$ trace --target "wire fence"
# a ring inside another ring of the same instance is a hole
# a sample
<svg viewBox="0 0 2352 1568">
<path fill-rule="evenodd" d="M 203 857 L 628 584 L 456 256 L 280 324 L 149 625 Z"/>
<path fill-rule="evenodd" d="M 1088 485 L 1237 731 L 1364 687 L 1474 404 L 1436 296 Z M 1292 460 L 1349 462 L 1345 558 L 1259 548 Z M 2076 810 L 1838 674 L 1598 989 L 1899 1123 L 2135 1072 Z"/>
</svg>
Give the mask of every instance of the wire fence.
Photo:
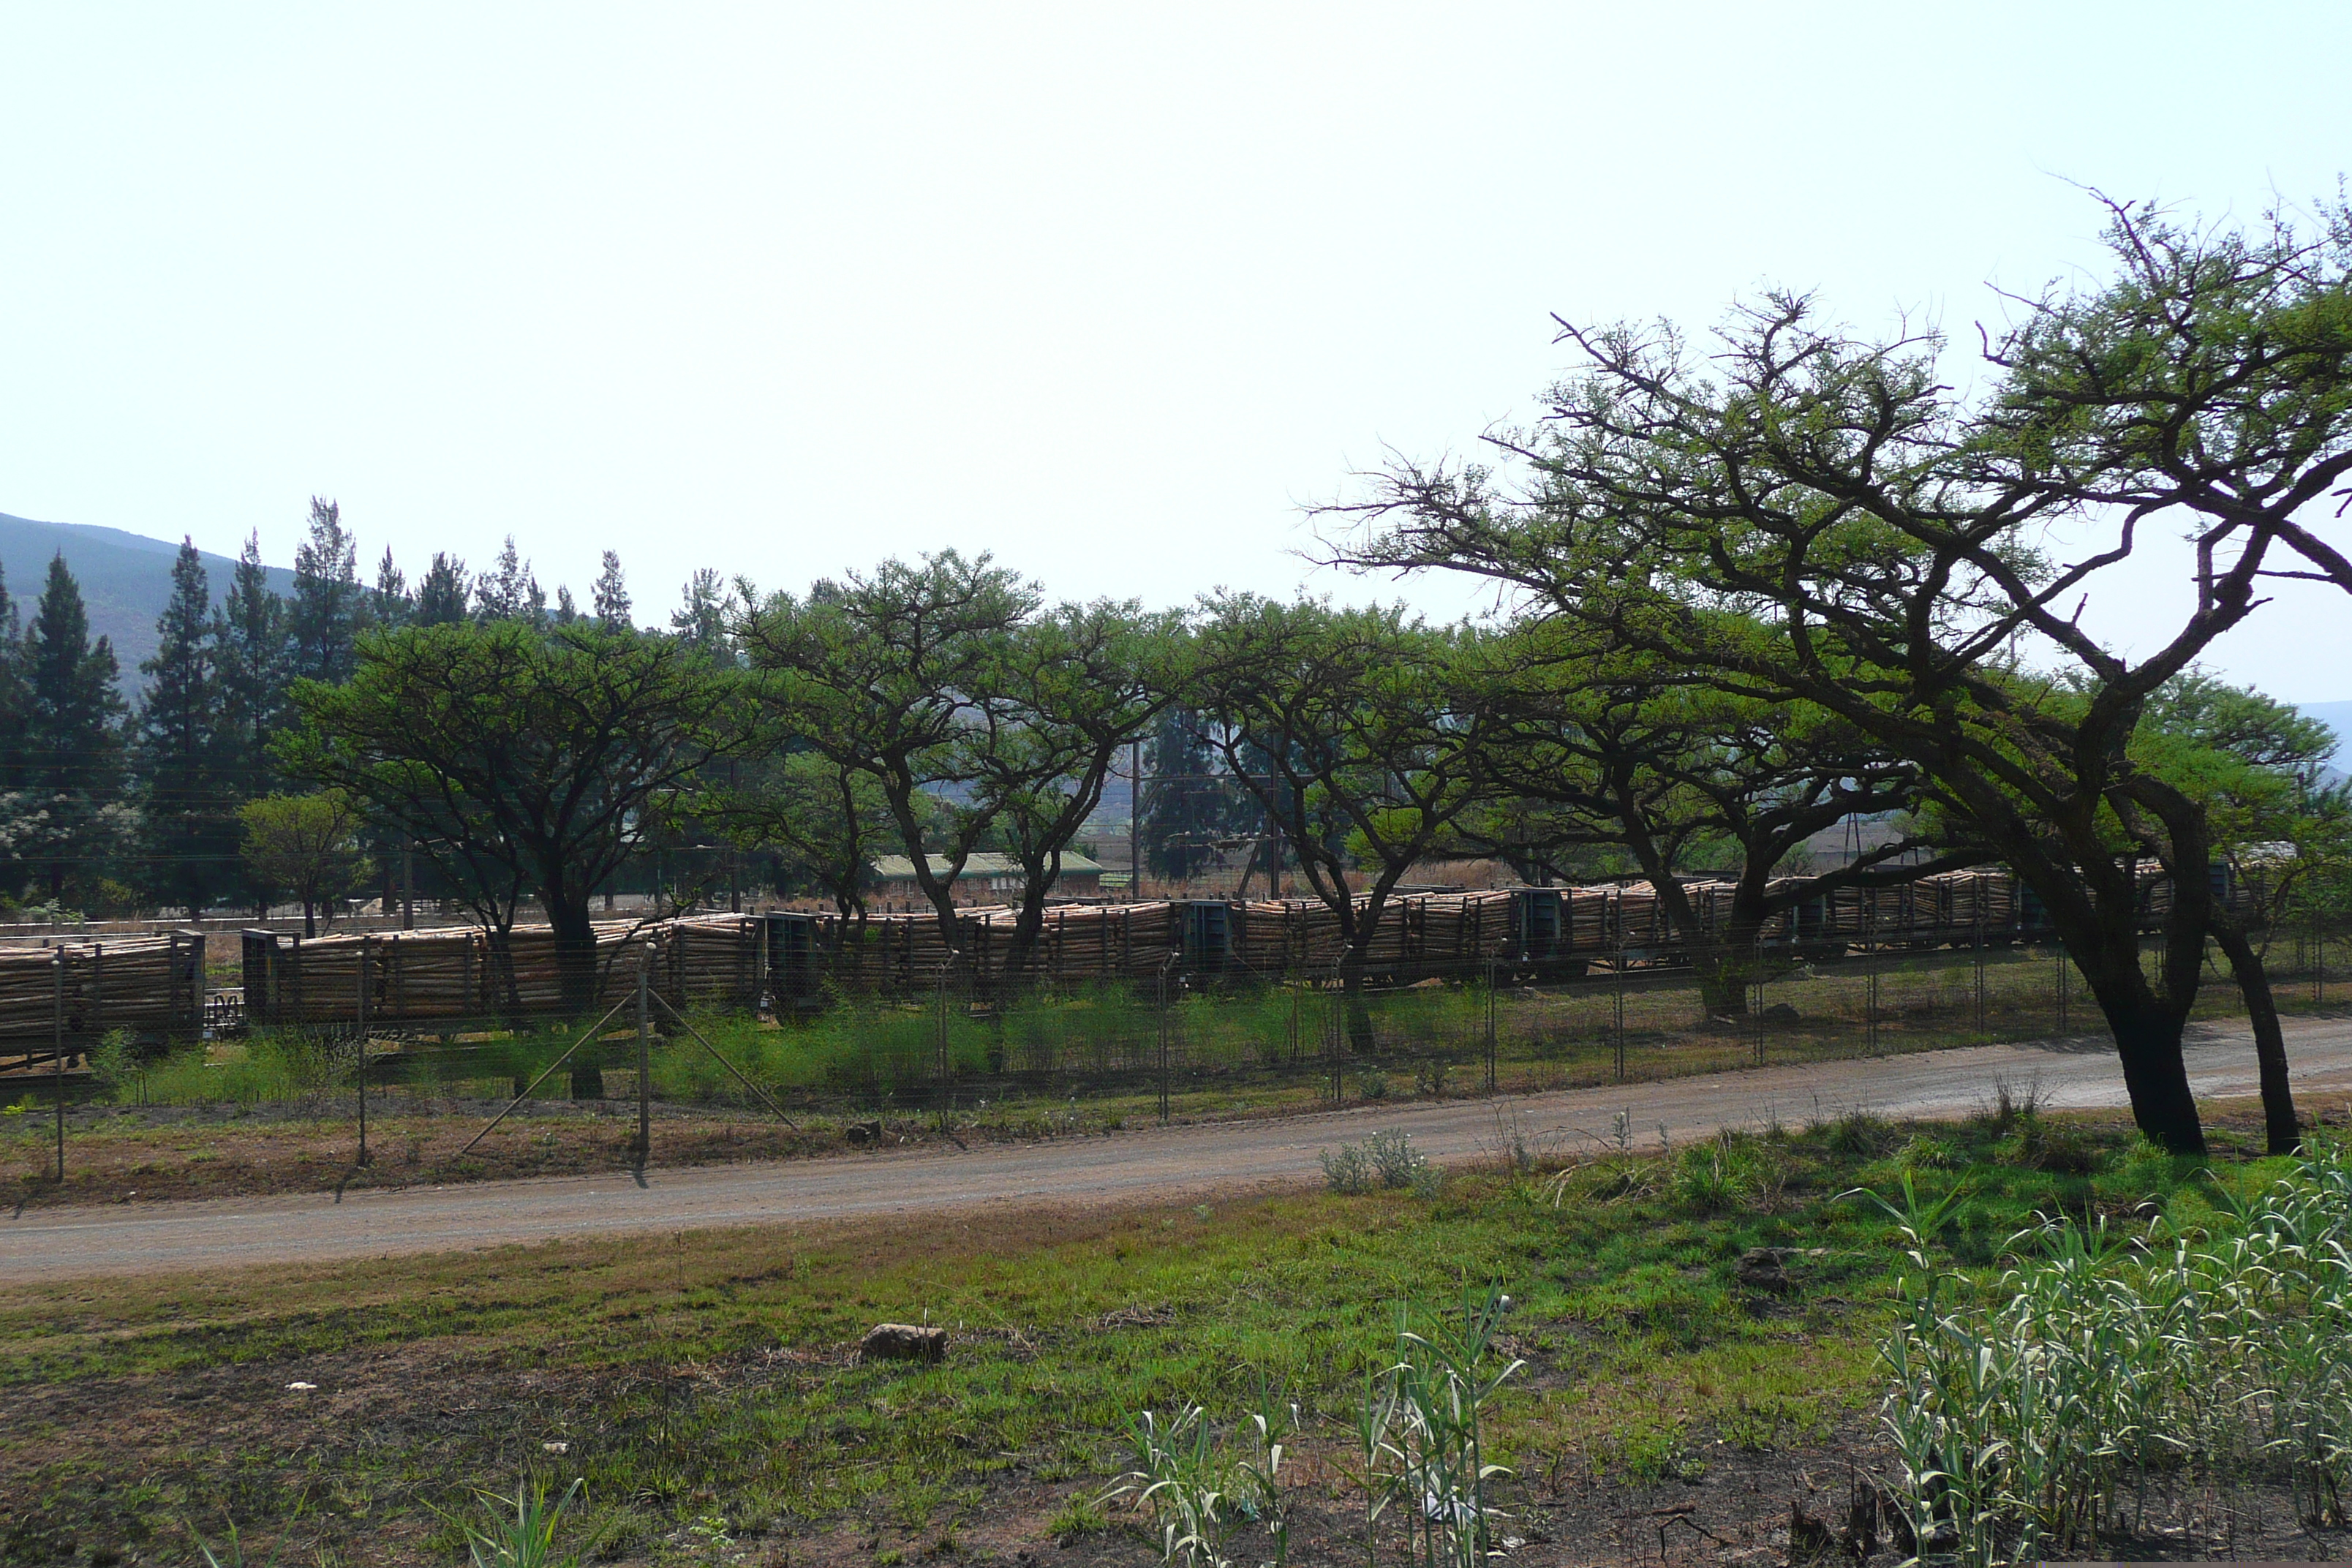
<svg viewBox="0 0 2352 1568">
<path fill-rule="evenodd" d="M 2008 1040 L 2105 1037 L 2105 1023 L 2078 971 L 2053 944 L 1982 938 L 1969 944 L 1800 956 L 1789 948 L 1686 949 L 1671 966 L 1624 951 L 1573 967 L 1523 968 L 1497 955 L 1395 984 L 1349 984 L 1337 970 L 1273 981 L 1183 973 L 1171 957 L 1152 978 L 1014 988 L 951 959 L 922 994 L 833 994 L 819 1007 L 741 1008 L 673 1001 L 646 981 L 653 958 L 617 980 L 595 1024 L 448 1025 L 434 1035 L 373 1026 L 359 985 L 349 1019 L 316 1018 L 141 1053 L 124 1032 L 0 1082 L 15 1112 L 54 1109 L 58 1179 L 68 1160 L 67 1107 L 79 1101 L 154 1106 L 233 1104 L 315 1117 L 349 1116 L 363 1163 L 370 1118 L 473 1120 L 562 1100 L 598 1115 L 636 1114 L 638 1160 L 652 1156 L 654 1114 L 755 1114 L 849 1132 L 891 1117 L 933 1119 L 945 1129 L 1025 1107 L 1083 1110 L 1109 1124 L 1480 1094 L 1511 1094 L 1769 1065 L 1815 1063 Z M 2266 964 L 2279 1005 L 2288 1011 L 2352 1001 L 2352 931 L 2312 921 L 2272 932 Z M 2238 989 L 2225 968 L 2209 967 L 2198 1016 L 2242 1016 Z"/>
</svg>

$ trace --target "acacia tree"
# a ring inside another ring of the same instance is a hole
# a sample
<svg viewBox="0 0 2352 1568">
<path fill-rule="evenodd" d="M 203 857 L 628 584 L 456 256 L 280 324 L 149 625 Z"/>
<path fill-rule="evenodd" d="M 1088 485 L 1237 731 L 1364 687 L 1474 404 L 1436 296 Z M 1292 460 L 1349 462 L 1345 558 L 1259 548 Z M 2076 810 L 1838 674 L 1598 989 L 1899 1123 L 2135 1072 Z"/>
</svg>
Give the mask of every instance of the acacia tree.
<svg viewBox="0 0 2352 1568">
<path fill-rule="evenodd" d="M 1807 702 L 1769 703 L 1724 693 L 1654 659 L 1593 647 L 1589 637 L 1560 637 L 1558 626 L 1537 625 L 1489 643 L 1483 673 L 1490 689 L 1485 763 L 1495 784 L 1516 799 L 1541 801 L 1558 809 L 1535 820 L 1561 847 L 1618 846 L 1654 889 L 1661 910 L 1692 952 L 1705 1005 L 1712 1016 L 1745 1014 L 1761 933 L 1770 920 L 1847 887 L 1884 887 L 1978 863 L 1987 857 L 1972 847 L 1936 850 L 1906 836 L 1893 837 L 1822 873 L 1791 862 L 1809 839 L 1851 816 L 1906 811 L 1918 800 L 1917 765 L 1885 752 L 1843 721 Z M 1731 889 L 1718 930 L 1707 931 L 1685 880 L 1701 856 L 1727 859 Z"/>
<path fill-rule="evenodd" d="M 740 773 L 705 787 L 695 805 L 695 816 L 740 849 L 765 853 L 776 860 L 780 886 L 812 885 L 833 901 L 838 913 L 860 931 L 866 918 L 874 858 L 897 841 L 896 827 L 875 778 L 818 752 L 803 749 L 791 734 L 772 734 L 748 746 L 754 758 Z"/>
<path fill-rule="evenodd" d="M 1007 974 L 1022 973 L 1042 931 L 1045 903 L 1061 873 L 1062 855 L 1097 807 L 1118 751 L 1140 735 L 1169 698 L 1177 617 L 1145 615 L 1133 601 L 1059 606 L 1002 638 L 981 678 L 983 720 L 965 739 L 974 785 L 994 818 L 995 838 L 1023 870 L 1021 903 L 1004 965 Z"/>
<path fill-rule="evenodd" d="M 305 937 L 315 936 L 317 909 L 352 886 L 370 869 L 358 837 L 362 820 L 348 794 L 331 789 L 307 795 L 272 795 L 244 803 L 236 812 L 243 832 L 243 853 L 255 881 L 263 888 L 284 888 L 293 891 L 302 903 Z"/>
<path fill-rule="evenodd" d="M 2150 700 L 2131 745 L 2133 762 L 2189 796 L 2207 816 L 2213 853 L 2228 868 L 2240 900 L 2210 905 L 2210 930 L 2242 992 L 2257 1045 L 2269 1146 L 2276 1152 L 2289 1152 L 2299 1143 L 2281 1026 L 2257 945 L 2257 932 L 2275 924 L 2306 860 L 2321 866 L 2352 837 L 2352 783 L 2323 783 L 2324 763 L 2336 743 L 2329 727 L 2252 689 L 2236 688 L 2193 668 L 2161 687 Z"/>
<path fill-rule="evenodd" d="M 753 673 L 752 687 L 769 721 L 842 768 L 872 778 L 950 950 L 959 939 L 953 885 L 992 826 L 1003 800 L 976 795 L 973 737 L 986 734 L 986 675 L 1009 637 L 1035 611 L 1036 588 L 982 556 L 969 562 L 950 550 L 910 564 L 893 559 L 868 574 L 816 585 L 803 600 L 781 592 L 739 617 L 732 637 Z"/>
<path fill-rule="evenodd" d="M 1341 934 L 1340 979 L 1351 993 L 1360 989 L 1366 958 L 1391 895 L 1412 864 L 1443 842 L 1458 819 L 1490 792 L 1482 760 L 1486 718 L 1463 667 L 1470 633 L 1425 627 L 1399 607 L 1339 608 L 1306 599 L 1285 604 L 1248 595 L 1229 595 L 1205 603 L 1183 690 L 1184 707 L 1200 721 L 1199 737 L 1258 803 L 1297 861 L 1298 875 L 1334 915 Z M 1361 1045 L 1369 1041 L 1370 1019 L 1360 1007 L 1350 1007 L 1350 1033 Z"/>
<path fill-rule="evenodd" d="M 508 941 L 521 895 L 534 894 L 552 928 L 565 1001 L 577 1011 L 593 1005 L 598 982 L 590 896 L 635 849 L 666 795 L 687 785 L 709 759 L 742 741 L 727 678 L 671 638 L 579 624 L 553 628 L 508 620 L 412 627 L 361 639 L 358 669 L 345 686 L 299 682 L 293 698 L 307 724 L 279 746 L 284 765 L 299 774 L 346 791 L 414 837 L 486 922 L 507 973 L 509 1004 L 518 1005 Z"/>
<path fill-rule="evenodd" d="M 1994 384 L 1981 401 L 1958 397 L 1937 374 L 1944 343 L 1933 334 L 1868 342 L 1820 324 L 1810 300 L 1779 293 L 1735 313 L 1704 363 L 1673 331 L 1562 326 L 1583 370 L 1552 393 L 1544 426 L 1496 438 L 1530 478 L 1515 487 L 1485 471 L 1397 464 L 1366 508 L 1387 524 L 1339 555 L 1368 565 L 1452 567 L 1519 585 L 1543 608 L 1763 701 L 1810 701 L 1918 767 L 1929 796 L 2034 889 L 2107 1018 L 2140 1130 L 2178 1152 L 2204 1148 L 2180 1046 L 2212 924 L 2209 824 L 2195 800 L 2131 758 L 2128 745 L 2151 696 L 2252 610 L 2273 550 L 2352 466 L 2352 249 L 2339 212 L 2323 237 L 2189 231 L 2151 212 L 2113 206 L 2109 236 L 2117 274 L 2104 288 L 2021 301 L 2021 321 L 1986 342 Z M 2200 604 L 2171 636 L 2138 658 L 2108 649 L 2078 623 L 2079 603 L 2153 526 L 2186 531 L 2202 563 Z M 2141 864 L 2153 860 L 2173 884 L 2153 976 L 2140 961 Z M 2042 672 L 2052 664 L 2082 675 L 2075 689 Z"/>
</svg>

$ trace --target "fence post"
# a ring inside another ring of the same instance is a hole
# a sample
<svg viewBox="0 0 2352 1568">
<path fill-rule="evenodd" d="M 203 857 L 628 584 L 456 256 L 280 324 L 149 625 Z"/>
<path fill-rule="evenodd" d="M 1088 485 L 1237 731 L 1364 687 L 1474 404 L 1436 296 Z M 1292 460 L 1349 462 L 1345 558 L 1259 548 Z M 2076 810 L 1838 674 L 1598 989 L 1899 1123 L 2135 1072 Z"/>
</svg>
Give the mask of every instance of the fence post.
<svg viewBox="0 0 2352 1568">
<path fill-rule="evenodd" d="M 1488 1094 L 1496 1093 L 1498 1079 L 1497 1003 L 1498 954 L 1490 951 L 1487 961 L 1487 981 L 1485 1020 L 1486 1088 Z"/>
<path fill-rule="evenodd" d="M 642 1174 L 650 1162 L 650 1053 L 648 950 L 641 945 L 636 977 L 636 1089 L 638 1121 L 635 1152 L 636 1170 Z"/>
<path fill-rule="evenodd" d="M 1171 1019 L 1171 1015 L 1169 973 L 1176 955 L 1172 955 L 1161 964 L 1158 979 L 1159 999 L 1159 1054 L 1158 1073 L 1159 1119 L 1163 1127 L 1170 1121 L 1170 1057 Z"/>
<path fill-rule="evenodd" d="M 56 1131 L 57 1180 L 60 1192 L 66 1180 L 66 1089 L 64 1080 L 64 1019 L 65 950 L 60 946 L 53 949 L 53 1075 L 56 1096 L 55 1110 Z"/>
<path fill-rule="evenodd" d="M 1343 1037 L 1342 1010 L 1344 1004 L 1344 988 L 1335 988 L 1329 994 L 1329 1000 L 1325 1011 L 1324 1026 L 1326 1034 L 1327 1055 L 1330 1069 L 1331 1097 L 1335 1104 L 1344 1103 L 1341 1047 Z"/>
<path fill-rule="evenodd" d="M 2062 941 L 2056 949 L 2057 986 L 2057 1025 L 2059 1033 L 2063 1036 L 2068 1032 L 2069 992 L 2070 983 L 2068 955 Z"/>
<path fill-rule="evenodd" d="M 358 1118 L 359 1143 L 357 1164 L 363 1167 L 370 1163 L 367 1138 L 368 1006 L 373 938 L 362 934 L 358 962 L 357 1048 Z"/>
<path fill-rule="evenodd" d="M 1764 963 L 1764 942 L 1760 931 L 1756 940 L 1751 973 L 1753 976 L 1752 982 L 1754 1026 L 1754 1064 L 1759 1067 L 1765 1066 L 1767 1055 L 1764 1012 L 1766 985 Z"/>
<path fill-rule="evenodd" d="M 1612 975 L 1613 1005 L 1613 1023 L 1612 1027 L 1614 1075 L 1617 1081 L 1624 1081 L 1627 1068 L 1627 1048 L 1625 1017 L 1626 952 L 1621 921 Z"/>
<path fill-rule="evenodd" d="M 1865 998 L 1865 1024 L 1867 1050 L 1875 1055 L 1879 1045 L 1879 988 L 1881 958 L 1876 935 L 1876 909 L 1874 889 L 1872 902 L 1866 913 L 1864 947 Z"/>
<path fill-rule="evenodd" d="M 949 949 L 943 961 L 938 990 L 937 1016 L 938 1121 L 940 1131 L 945 1134 L 949 1122 L 950 1083 L 950 1051 L 948 1007 L 948 991 L 954 967 L 960 956 L 960 950 Z"/>
<path fill-rule="evenodd" d="M 1976 1022 L 1976 1032 L 1981 1043 L 1987 1037 L 1987 980 L 1985 932 L 1981 892 L 1979 887 L 1974 934 L 1975 942 L 1974 964 Z"/>
</svg>

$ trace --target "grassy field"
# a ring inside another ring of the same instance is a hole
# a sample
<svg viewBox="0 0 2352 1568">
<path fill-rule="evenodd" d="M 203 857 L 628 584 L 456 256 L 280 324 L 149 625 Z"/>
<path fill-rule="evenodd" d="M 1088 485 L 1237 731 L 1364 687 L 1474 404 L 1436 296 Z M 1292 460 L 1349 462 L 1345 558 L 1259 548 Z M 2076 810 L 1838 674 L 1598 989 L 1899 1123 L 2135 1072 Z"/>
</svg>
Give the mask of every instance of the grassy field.
<svg viewBox="0 0 2352 1568">
<path fill-rule="evenodd" d="M 1297 1511 L 1293 1562 L 1366 1562 L 1353 1435 L 1365 1374 L 1394 1361 L 1400 1308 L 1426 1326 L 1460 1316 L 1465 1291 L 1497 1286 L 1515 1300 L 1496 1353 L 1526 1362 L 1492 1403 L 1489 1455 L 1514 1470 L 1498 1493 L 1526 1562 L 1781 1560 L 1792 1500 L 1823 1513 L 1844 1507 L 1850 1468 L 1884 1461 L 1874 1417 L 1901 1257 L 1891 1218 L 1853 1188 L 1954 1197 L 1935 1241 L 1939 1258 L 1989 1291 L 2009 1237 L 2043 1213 L 2196 1227 L 2264 1178 L 2251 1107 L 2222 1108 L 2211 1174 L 2136 1147 L 2117 1119 L 2061 1120 L 2011 1110 L 1953 1127 L 1895 1128 L 1863 1117 L 1663 1151 L 1629 1146 L 1570 1168 L 1465 1172 L 1423 1193 L 1310 1194 L 1084 1218 L 1030 1211 L 877 1225 L 709 1232 L 203 1278 L 152 1278 L 0 1289 L 1 1563 L 188 1563 L 236 1524 L 254 1562 L 459 1563 L 473 1489 L 585 1480 L 558 1543 L 584 1561 L 635 1563 L 1158 1561 L 1141 1515 L 1097 1500 L 1127 1463 L 1125 1434 L 1138 1413 L 1198 1401 L 1222 1430 L 1271 1394 L 1299 1404 L 1305 1423 L 1284 1476 Z M 880 1321 L 945 1325 L 952 1346 L 945 1365 L 857 1364 L 851 1348 Z M 1782 1284 L 1743 1282 L 1747 1249 L 1797 1247 Z"/>
</svg>

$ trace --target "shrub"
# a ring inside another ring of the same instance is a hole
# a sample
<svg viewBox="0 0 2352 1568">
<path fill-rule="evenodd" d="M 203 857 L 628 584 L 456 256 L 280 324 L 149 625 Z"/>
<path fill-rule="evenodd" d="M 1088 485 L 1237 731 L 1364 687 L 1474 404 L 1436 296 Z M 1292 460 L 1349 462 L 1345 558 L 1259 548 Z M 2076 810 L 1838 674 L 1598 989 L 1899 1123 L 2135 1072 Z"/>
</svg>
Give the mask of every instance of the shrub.
<svg viewBox="0 0 2352 1568">
<path fill-rule="evenodd" d="M 1442 1174 L 1433 1169 L 1423 1155 L 1411 1147 L 1409 1135 L 1400 1130 L 1385 1130 L 1360 1142 L 1320 1152 L 1319 1157 L 1328 1189 L 1335 1194 L 1354 1194 L 1377 1189 L 1414 1191 L 1418 1195 L 1433 1195 L 1442 1184 Z"/>
</svg>

